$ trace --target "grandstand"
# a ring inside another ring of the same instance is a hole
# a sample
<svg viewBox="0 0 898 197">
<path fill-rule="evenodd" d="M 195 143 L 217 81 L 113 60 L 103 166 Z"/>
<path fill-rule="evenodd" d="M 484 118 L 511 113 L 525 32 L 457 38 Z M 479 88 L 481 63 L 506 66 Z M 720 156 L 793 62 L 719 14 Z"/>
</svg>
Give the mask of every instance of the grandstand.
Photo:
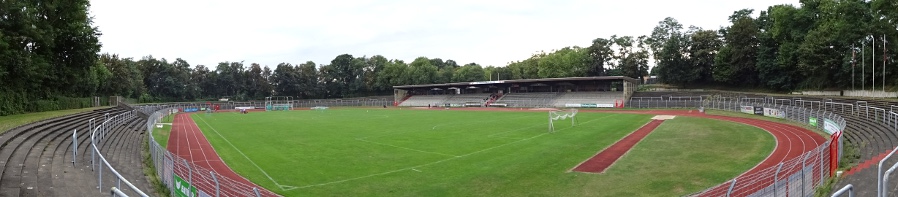
<svg viewBox="0 0 898 197">
<path fill-rule="evenodd" d="M 448 98 L 449 100 L 450 95 L 416 95 L 410 97 L 399 105 L 400 106 L 414 106 L 416 107 L 432 105 L 437 105 L 441 103 L 444 103 Z"/>
<path fill-rule="evenodd" d="M 474 93 L 472 94 L 460 94 L 452 95 L 445 101 L 441 104 L 457 105 L 476 106 L 482 106 L 485 102 L 489 100 L 490 96 L 494 94 L 488 93 Z"/>
<path fill-rule="evenodd" d="M 394 100 L 398 106 L 426 106 L 430 104 L 456 106 L 454 107 L 471 106 L 514 107 L 571 107 L 565 104 L 589 104 L 578 107 L 613 107 L 617 99 L 623 101 L 635 91 L 635 85 L 638 81 L 629 77 L 615 76 L 603 76 L 601 77 L 579 77 L 511 80 L 433 84 L 394 86 Z M 455 94 L 443 95 L 444 94 L 433 95 L 434 91 L 441 91 L 443 90 L 455 90 Z M 499 95 L 497 99 L 494 95 Z"/>
<path fill-rule="evenodd" d="M 495 103 L 500 104 L 504 104 L 508 107 L 552 107 L 555 102 L 555 100 L 558 96 L 558 93 L 552 92 L 530 92 L 528 93 L 511 93 L 503 95 L 503 97 L 497 100 Z"/>
<path fill-rule="evenodd" d="M 624 99 L 622 95 L 618 92 L 567 92 L 563 93 L 555 99 L 554 107 L 565 107 L 570 105 L 568 104 L 596 104 L 600 106 L 613 107 L 616 101 Z"/>
</svg>

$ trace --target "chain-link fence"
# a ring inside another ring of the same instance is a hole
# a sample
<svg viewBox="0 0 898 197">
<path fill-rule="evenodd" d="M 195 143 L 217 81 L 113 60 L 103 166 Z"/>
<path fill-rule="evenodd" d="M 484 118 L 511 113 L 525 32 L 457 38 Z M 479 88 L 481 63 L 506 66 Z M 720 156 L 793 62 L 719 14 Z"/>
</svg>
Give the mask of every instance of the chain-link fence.
<svg viewBox="0 0 898 197">
<path fill-rule="evenodd" d="M 842 142 L 841 135 L 834 135 L 838 137 L 835 147 L 829 141 L 797 156 L 780 162 L 779 164 L 762 169 L 756 169 L 741 175 L 729 181 L 694 194 L 692 196 L 806 196 L 813 195 L 815 186 L 822 185 L 831 172 L 831 157 L 832 151 L 837 150 L 836 154 L 841 154 L 841 148 Z M 630 107 L 641 108 L 696 108 L 715 109 L 760 115 L 794 121 L 828 132 L 838 132 L 844 130 L 846 123 L 841 116 L 822 109 L 816 110 L 764 100 L 728 99 L 706 99 L 694 97 L 684 97 L 663 99 L 659 97 L 635 97 L 630 100 Z"/>
</svg>

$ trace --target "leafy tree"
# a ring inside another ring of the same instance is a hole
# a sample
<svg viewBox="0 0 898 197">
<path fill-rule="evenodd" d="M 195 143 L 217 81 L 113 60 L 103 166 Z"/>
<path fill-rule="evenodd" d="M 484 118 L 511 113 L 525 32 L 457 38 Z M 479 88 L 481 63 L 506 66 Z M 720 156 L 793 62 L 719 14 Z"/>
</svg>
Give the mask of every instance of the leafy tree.
<svg viewBox="0 0 898 197">
<path fill-rule="evenodd" d="M 691 70 L 693 73 L 689 74 L 694 76 L 695 81 L 706 82 L 710 82 L 713 80 L 712 75 L 712 71 L 714 63 L 714 60 L 722 44 L 717 31 L 709 30 L 705 30 L 698 28 L 692 28 L 689 38 L 692 40 L 689 43 L 688 50 L 689 58 L 691 62 Z"/>
<path fill-rule="evenodd" d="M 455 72 L 453 77 L 455 81 L 462 82 L 481 81 L 485 81 L 484 77 L 486 76 L 482 67 L 475 63 L 469 63 L 459 68 L 457 72 Z"/>
<path fill-rule="evenodd" d="M 614 51 L 610 48 L 614 43 L 610 40 L 602 38 L 597 38 L 592 41 L 592 45 L 587 48 L 589 70 L 587 72 L 587 76 L 601 76 L 605 75 L 605 66 L 612 60 Z"/>
<path fill-rule="evenodd" d="M 433 83 L 435 77 L 438 69 L 436 66 L 432 65 L 432 62 L 428 58 L 424 57 L 420 57 L 415 59 L 412 63 L 410 63 L 406 73 L 408 75 L 410 84 L 428 84 Z"/>
<path fill-rule="evenodd" d="M 660 62 L 662 54 L 661 53 L 662 49 L 667 43 L 669 39 L 682 31 L 683 27 L 677 20 L 671 17 L 667 17 L 658 23 L 658 24 L 653 30 L 649 38 L 647 38 L 646 42 L 651 50 L 653 58 L 655 59 L 656 63 Z"/>
<path fill-rule="evenodd" d="M 296 94 L 292 94 L 300 97 L 298 98 L 325 98 L 324 95 L 321 81 L 323 77 L 322 78 L 322 73 L 317 68 L 315 63 L 311 61 L 308 61 L 294 68 L 294 72 L 296 77 Z"/>
<path fill-rule="evenodd" d="M 668 36 L 665 44 L 658 53 L 659 54 L 658 73 L 659 80 L 666 83 L 684 86 L 696 80 L 697 76 L 694 72 L 690 61 L 686 55 L 688 55 L 685 50 L 688 45 L 688 39 L 684 34 L 678 33 L 673 33 L 672 35 Z"/>
<path fill-rule="evenodd" d="M 724 45 L 715 59 L 714 78 L 717 81 L 732 84 L 741 84 L 747 86 L 753 86 L 758 83 L 756 64 L 759 41 L 758 40 L 759 28 L 754 19 L 748 15 L 754 11 L 748 9 L 737 11 L 729 18 L 733 24 L 724 31 Z"/>
</svg>

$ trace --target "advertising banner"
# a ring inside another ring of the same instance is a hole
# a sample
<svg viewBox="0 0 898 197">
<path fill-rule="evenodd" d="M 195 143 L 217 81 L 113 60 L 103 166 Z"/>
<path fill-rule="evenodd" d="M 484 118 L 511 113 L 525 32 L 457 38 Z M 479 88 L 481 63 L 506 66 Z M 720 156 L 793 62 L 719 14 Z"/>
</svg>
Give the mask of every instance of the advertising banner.
<svg viewBox="0 0 898 197">
<path fill-rule="evenodd" d="M 596 107 L 603 108 L 613 108 L 616 106 L 613 104 L 595 104 Z"/>
<path fill-rule="evenodd" d="M 817 118 L 813 117 L 809 117 L 809 125 L 816 127 L 817 127 Z"/>
<path fill-rule="evenodd" d="M 838 125 L 832 120 L 828 119 L 824 119 L 824 131 L 828 133 L 828 134 L 832 134 L 840 132 Z"/>
<path fill-rule="evenodd" d="M 567 103 L 569 104 L 565 104 L 565 107 L 572 108 L 612 108 L 616 106 L 613 104 L 606 104 L 586 103 L 581 103 L 573 104 Z"/>
<path fill-rule="evenodd" d="M 773 108 L 764 108 L 764 116 L 778 118 L 785 118 L 785 113 L 777 109 Z"/>
<path fill-rule="evenodd" d="M 753 111 L 755 115 L 764 115 L 764 112 L 763 107 L 755 106 Z"/>
<path fill-rule="evenodd" d="M 752 106 L 741 106 L 741 107 L 740 111 L 744 113 L 751 114 L 753 114 L 754 110 L 754 107 Z"/>
<path fill-rule="evenodd" d="M 190 197 L 197 196 L 197 192 L 196 188 L 191 185 L 190 183 L 184 180 L 180 177 L 178 175 L 174 174 L 174 190 L 175 196 L 182 197 Z"/>
</svg>

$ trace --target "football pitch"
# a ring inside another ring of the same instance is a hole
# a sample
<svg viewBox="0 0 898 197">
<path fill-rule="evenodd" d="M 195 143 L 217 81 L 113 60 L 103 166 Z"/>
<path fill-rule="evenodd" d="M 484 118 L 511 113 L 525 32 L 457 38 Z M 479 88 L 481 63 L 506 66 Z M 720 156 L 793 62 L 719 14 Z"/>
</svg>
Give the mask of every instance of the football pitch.
<svg viewBox="0 0 898 197">
<path fill-rule="evenodd" d="M 678 196 L 693 193 L 724 182 L 750 169 L 768 156 L 775 146 L 774 138 L 764 130 L 737 123 L 699 118 L 681 117 L 666 121 L 602 174 L 571 172 L 574 167 L 648 122 L 652 115 L 580 112 L 576 117 L 576 126 L 571 126 L 569 119 L 555 122 L 556 132 L 549 134 L 547 111 L 517 112 L 359 108 L 343 109 L 255 112 L 244 114 L 227 112 L 211 114 L 196 113 L 191 116 L 222 159 L 235 171 L 253 182 L 285 196 Z"/>
</svg>

